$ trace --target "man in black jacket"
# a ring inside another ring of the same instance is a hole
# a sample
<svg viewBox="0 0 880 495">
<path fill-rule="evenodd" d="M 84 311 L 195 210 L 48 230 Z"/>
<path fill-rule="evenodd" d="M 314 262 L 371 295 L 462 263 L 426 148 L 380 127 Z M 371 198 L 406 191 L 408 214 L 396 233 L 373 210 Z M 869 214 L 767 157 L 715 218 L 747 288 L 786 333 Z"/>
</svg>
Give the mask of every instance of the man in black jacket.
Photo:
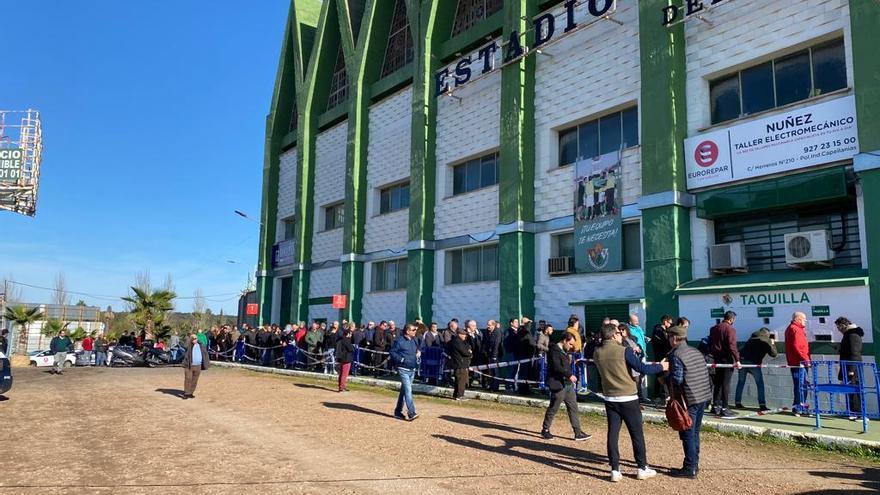
<svg viewBox="0 0 880 495">
<path fill-rule="evenodd" d="M 840 349 L 840 361 L 845 361 L 862 362 L 862 338 L 864 335 L 864 330 L 854 324 L 846 317 L 840 317 L 834 323 L 842 334 Z M 838 377 L 843 382 L 855 385 L 859 384 L 859 376 L 857 366 L 853 365 L 841 366 Z M 860 395 L 856 394 L 850 394 L 849 397 L 851 415 L 849 417 L 850 421 L 855 421 L 861 417 L 862 408 Z"/>
<path fill-rule="evenodd" d="M 487 327 L 483 335 L 483 343 L 482 348 L 486 358 L 487 364 L 494 364 L 499 362 L 501 351 L 501 331 L 494 320 L 488 320 Z M 497 392 L 499 388 L 499 382 L 494 378 L 498 371 L 496 368 L 486 370 L 485 374 L 489 375 L 493 378 L 486 378 L 486 382 L 484 385 L 488 390 Z"/>
<path fill-rule="evenodd" d="M 473 353 L 471 346 L 467 342 L 468 333 L 465 329 L 459 328 L 456 336 L 451 340 L 447 351 L 450 357 L 450 369 L 453 369 L 455 384 L 453 398 L 459 401 L 464 400 L 464 394 L 468 379 L 468 369 Z"/>
<path fill-rule="evenodd" d="M 772 337 L 768 328 L 764 327 L 753 333 L 749 339 L 740 351 L 741 363 L 757 365 L 762 363 L 764 357 L 768 355 L 772 358 L 778 355 L 776 348 L 775 341 Z M 760 412 L 769 410 L 766 405 L 763 376 L 761 368 L 746 367 L 739 370 L 735 395 L 735 403 L 737 408 L 742 409 L 742 396 L 747 377 L 751 375 L 755 381 L 758 397 Z"/>
<path fill-rule="evenodd" d="M 664 359 L 671 349 L 668 340 L 667 330 L 673 325 L 673 318 L 667 314 L 661 315 L 660 323 L 654 326 L 651 338 L 651 343 L 653 348 L 654 360 L 657 361 Z M 668 395 L 668 390 L 662 373 L 655 376 L 655 390 L 656 398 L 663 401 L 660 403 L 665 403 L 665 399 Z"/>
<path fill-rule="evenodd" d="M 571 425 L 574 431 L 574 440 L 583 441 L 592 437 L 582 431 L 579 419 L 575 389 L 577 378 L 572 372 L 571 359 L 568 353 L 572 351 L 575 340 L 574 335 L 567 332 L 559 343 L 551 345 L 547 357 L 547 368 L 546 383 L 551 392 L 550 403 L 546 412 L 542 426 L 542 437 L 548 440 L 554 438 L 550 431 L 554 417 L 562 403 L 565 403 Z"/>
<path fill-rule="evenodd" d="M 517 332 L 517 348 L 515 352 L 516 361 L 534 358 L 537 349 L 535 338 L 532 334 L 531 329 L 531 320 L 524 316 Z M 519 364 L 519 371 L 518 378 L 520 382 L 518 385 L 518 393 L 525 395 L 531 395 L 531 390 L 530 385 L 526 381 L 535 379 L 533 371 L 534 369 L 533 362 Z"/>
</svg>

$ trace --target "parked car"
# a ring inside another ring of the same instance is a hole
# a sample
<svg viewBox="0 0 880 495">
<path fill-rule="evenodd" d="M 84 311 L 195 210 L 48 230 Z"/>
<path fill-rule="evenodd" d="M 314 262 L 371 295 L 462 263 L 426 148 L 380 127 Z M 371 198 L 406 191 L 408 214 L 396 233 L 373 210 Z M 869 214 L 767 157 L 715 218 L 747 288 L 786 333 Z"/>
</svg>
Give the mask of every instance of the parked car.
<svg viewBox="0 0 880 495">
<path fill-rule="evenodd" d="M 44 351 L 39 351 L 33 354 L 29 357 L 31 366 L 38 367 L 50 367 L 54 365 L 54 353 L 48 350 L 42 350 Z M 76 355 L 73 353 L 68 353 L 64 364 L 64 368 L 70 368 L 76 364 Z"/>
<path fill-rule="evenodd" d="M 13 380 L 10 363 L 3 352 L 0 350 L 0 395 L 4 394 L 10 390 L 12 385 Z"/>
</svg>

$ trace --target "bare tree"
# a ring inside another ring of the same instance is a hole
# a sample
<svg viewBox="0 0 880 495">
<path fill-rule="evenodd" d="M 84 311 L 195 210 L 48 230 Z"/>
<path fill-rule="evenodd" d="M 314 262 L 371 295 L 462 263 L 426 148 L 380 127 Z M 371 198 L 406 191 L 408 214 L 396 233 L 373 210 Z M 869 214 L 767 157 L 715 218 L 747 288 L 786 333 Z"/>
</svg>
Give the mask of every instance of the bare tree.
<svg viewBox="0 0 880 495">
<path fill-rule="evenodd" d="M 149 269 L 146 269 L 143 271 L 135 274 L 135 287 L 143 291 L 148 293 L 152 292 L 152 286 L 151 277 Z"/>
<path fill-rule="evenodd" d="M 69 295 L 67 291 L 66 278 L 64 272 L 61 271 L 56 274 L 54 281 L 54 289 L 53 302 L 54 304 L 64 306 L 69 304 Z"/>
<path fill-rule="evenodd" d="M 201 329 L 203 326 L 207 307 L 203 292 L 199 287 L 193 292 L 192 307 L 192 312 L 194 321 L 197 328 Z"/>
<path fill-rule="evenodd" d="M 0 292 L 5 291 L 6 301 L 8 303 L 23 303 L 23 288 L 13 282 L 14 278 L 15 278 L 13 274 L 9 273 L 0 281 Z"/>
<path fill-rule="evenodd" d="M 166 276 L 163 286 L 163 290 L 165 290 L 171 292 L 176 292 L 174 286 L 172 275 L 169 271 Z"/>
</svg>

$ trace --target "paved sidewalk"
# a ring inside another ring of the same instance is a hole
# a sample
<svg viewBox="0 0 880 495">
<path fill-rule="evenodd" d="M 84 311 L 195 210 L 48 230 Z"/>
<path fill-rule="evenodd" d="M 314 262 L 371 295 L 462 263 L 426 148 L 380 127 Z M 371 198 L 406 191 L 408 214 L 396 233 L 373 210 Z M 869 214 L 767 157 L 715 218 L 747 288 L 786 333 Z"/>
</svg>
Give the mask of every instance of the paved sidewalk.
<svg viewBox="0 0 880 495">
<path fill-rule="evenodd" d="M 822 429 L 814 430 L 815 418 L 809 417 L 796 417 L 787 412 L 741 419 L 721 420 L 706 415 L 703 424 L 721 432 L 738 433 L 753 436 L 765 435 L 790 440 L 812 442 L 839 448 L 868 448 L 880 451 L 880 422 L 872 421 L 866 434 L 861 433 L 861 422 L 851 422 L 844 418 L 822 417 Z M 548 401 L 539 395 L 531 397 L 490 393 L 477 390 L 468 390 L 465 397 L 502 403 L 535 407 L 547 407 Z M 219 366 L 245 369 L 258 372 L 315 378 L 329 380 L 336 380 L 335 376 L 296 370 L 288 370 L 228 362 L 211 362 Z M 351 376 L 348 381 L 385 388 L 397 389 L 400 382 L 369 377 Z M 452 389 L 416 383 L 413 387 L 414 391 L 422 394 L 438 396 L 452 396 Z M 604 415 L 604 406 L 599 401 L 587 401 L 579 404 L 579 412 Z M 643 416 L 646 422 L 666 424 L 665 413 L 661 410 L 653 410 L 649 408 L 644 411 Z"/>
</svg>

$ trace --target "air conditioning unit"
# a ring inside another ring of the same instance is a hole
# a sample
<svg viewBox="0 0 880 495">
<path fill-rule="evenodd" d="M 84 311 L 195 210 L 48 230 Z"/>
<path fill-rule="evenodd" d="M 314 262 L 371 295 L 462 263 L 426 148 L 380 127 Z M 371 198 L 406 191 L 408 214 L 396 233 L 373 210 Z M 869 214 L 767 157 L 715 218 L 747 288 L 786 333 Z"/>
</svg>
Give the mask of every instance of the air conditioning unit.
<svg viewBox="0 0 880 495">
<path fill-rule="evenodd" d="M 784 238 L 786 262 L 789 265 L 798 265 L 815 263 L 829 265 L 834 256 L 834 252 L 831 247 L 831 235 L 829 231 L 825 230 L 814 230 L 785 234 Z"/>
<path fill-rule="evenodd" d="M 747 271 L 747 261 L 745 247 L 743 243 L 739 242 L 722 244 L 710 245 L 709 250 L 709 255 L 710 269 L 714 272 L 719 273 L 723 273 L 731 271 L 739 271 L 743 272 Z"/>
<path fill-rule="evenodd" d="M 548 275 L 557 275 L 570 274 L 574 272 L 574 258 L 566 256 L 564 257 L 551 257 L 548 261 Z"/>
</svg>

